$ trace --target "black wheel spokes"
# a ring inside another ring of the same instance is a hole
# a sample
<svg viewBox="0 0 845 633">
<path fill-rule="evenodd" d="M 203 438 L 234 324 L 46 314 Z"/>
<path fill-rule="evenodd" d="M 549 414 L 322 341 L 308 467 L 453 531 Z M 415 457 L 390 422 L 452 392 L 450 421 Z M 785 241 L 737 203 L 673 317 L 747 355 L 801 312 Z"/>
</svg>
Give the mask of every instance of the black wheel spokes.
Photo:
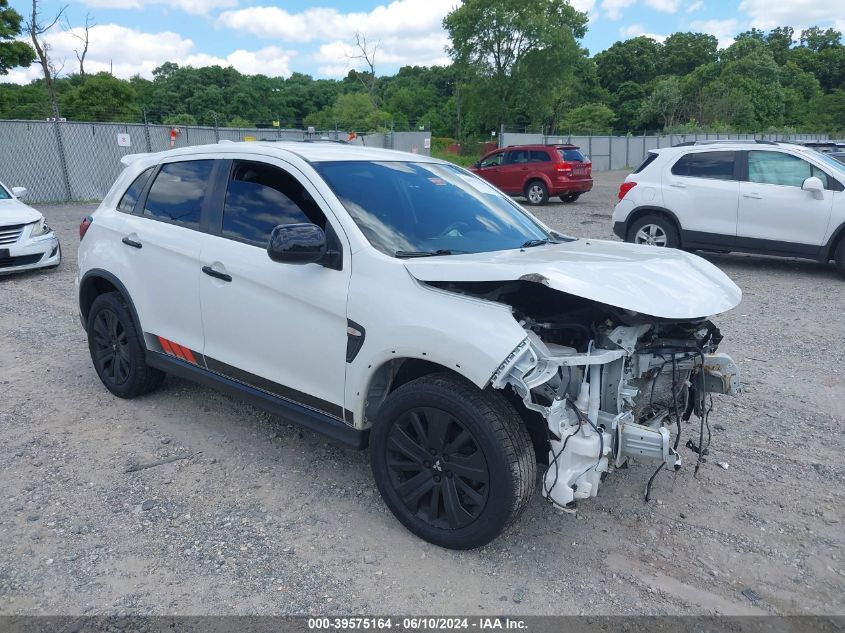
<svg viewBox="0 0 845 633">
<path fill-rule="evenodd" d="M 484 508 L 488 497 L 489 475 L 486 459 L 471 432 L 458 420 L 445 411 L 429 407 L 420 407 L 407 412 L 396 421 L 388 434 L 387 465 L 395 492 L 410 511 L 433 526 L 451 529 L 457 529 L 472 523 Z"/>
<path fill-rule="evenodd" d="M 130 368 L 130 357 L 127 333 L 119 319 L 111 310 L 104 310 L 95 317 L 92 335 L 94 347 L 92 356 L 102 375 L 115 384 L 122 384 L 128 379 Z"/>
</svg>

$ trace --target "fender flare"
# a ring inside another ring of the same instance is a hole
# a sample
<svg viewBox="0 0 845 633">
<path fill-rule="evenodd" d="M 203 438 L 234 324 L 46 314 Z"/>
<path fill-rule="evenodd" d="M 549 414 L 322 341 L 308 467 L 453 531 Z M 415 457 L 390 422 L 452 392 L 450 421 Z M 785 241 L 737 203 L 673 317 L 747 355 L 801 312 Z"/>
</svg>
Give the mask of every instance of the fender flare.
<svg viewBox="0 0 845 633">
<path fill-rule="evenodd" d="M 628 215 L 624 221 L 626 235 L 631 226 L 636 220 L 650 212 L 654 212 L 668 216 L 674 223 L 681 238 L 683 229 L 680 221 L 675 213 L 667 208 L 657 205 L 641 205 L 634 208 Z"/>
<path fill-rule="evenodd" d="M 833 259 L 835 249 L 841 239 L 845 239 L 845 222 L 843 222 L 835 229 L 834 229 L 827 243 L 822 250 L 823 261 L 827 262 Z"/>
<path fill-rule="evenodd" d="M 137 312 L 130 294 L 123 283 L 113 274 L 105 270 L 95 268 L 87 271 L 80 280 L 78 297 L 80 314 L 83 324 L 83 328 L 87 330 L 87 310 L 83 310 L 83 299 L 96 279 L 102 279 L 114 286 L 121 295 L 127 304 L 137 330 L 143 332 Z"/>
</svg>

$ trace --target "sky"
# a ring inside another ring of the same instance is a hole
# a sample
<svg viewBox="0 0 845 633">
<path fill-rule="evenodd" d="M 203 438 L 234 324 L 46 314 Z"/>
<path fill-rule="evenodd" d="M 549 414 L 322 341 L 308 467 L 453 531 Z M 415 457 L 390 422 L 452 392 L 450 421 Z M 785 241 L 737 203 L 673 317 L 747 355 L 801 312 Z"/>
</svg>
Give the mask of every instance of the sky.
<svg viewBox="0 0 845 633">
<path fill-rule="evenodd" d="M 78 70 L 74 51 L 81 45 L 76 35 L 88 14 L 93 22 L 85 71 L 91 73 L 112 69 L 114 75 L 125 78 L 138 74 L 151 79 L 153 69 L 166 61 L 195 66 L 219 65 L 232 66 L 244 73 L 287 77 L 294 71 L 318 77 L 339 78 L 361 63 L 354 59 L 355 32 L 364 34 L 371 44 L 378 43 L 375 59 L 377 74 L 394 74 L 402 65 L 429 65 L 449 63 L 445 49 L 448 39 L 442 28 L 442 19 L 461 0 L 326 0 L 273 3 L 263 0 L 78 0 L 68 4 L 63 0 L 41 0 L 44 18 L 50 19 L 66 3 L 66 24 L 47 35 L 53 57 L 66 73 Z M 695 31 L 715 34 L 723 47 L 730 44 L 734 35 L 752 27 L 767 29 L 782 25 L 794 26 L 796 33 L 808 26 L 834 27 L 845 32 L 845 18 L 838 0 L 571 0 L 572 5 L 590 15 L 589 30 L 582 43 L 593 54 L 605 49 L 615 41 L 645 34 L 659 40 L 676 31 Z M 30 69 L 14 69 L 0 81 L 26 83 L 40 74 L 35 64 Z M 25 0 L 10 0 L 10 5 L 25 16 L 31 4 Z"/>
</svg>

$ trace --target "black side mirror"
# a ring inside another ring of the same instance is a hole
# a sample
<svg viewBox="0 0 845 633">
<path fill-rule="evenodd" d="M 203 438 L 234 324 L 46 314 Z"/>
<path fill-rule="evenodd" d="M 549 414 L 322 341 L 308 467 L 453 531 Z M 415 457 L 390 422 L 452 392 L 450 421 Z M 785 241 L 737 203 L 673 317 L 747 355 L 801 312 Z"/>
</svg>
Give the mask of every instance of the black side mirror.
<svg viewBox="0 0 845 633">
<path fill-rule="evenodd" d="M 474 165 L 475 168 L 480 169 L 481 167 L 481 161 L 477 161 Z"/>
<path fill-rule="evenodd" d="M 268 255 L 273 261 L 294 264 L 322 263 L 328 252 L 326 236 L 322 228 L 314 224 L 299 223 L 276 226 L 272 231 L 267 249 Z"/>
</svg>

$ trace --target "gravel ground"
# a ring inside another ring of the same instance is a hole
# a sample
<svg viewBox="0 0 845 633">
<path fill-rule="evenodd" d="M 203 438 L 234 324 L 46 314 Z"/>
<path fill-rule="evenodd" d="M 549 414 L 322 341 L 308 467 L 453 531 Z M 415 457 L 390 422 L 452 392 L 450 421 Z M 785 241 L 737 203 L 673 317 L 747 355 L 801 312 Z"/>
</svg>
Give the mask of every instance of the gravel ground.
<svg viewBox="0 0 845 633">
<path fill-rule="evenodd" d="M 695 479 L 691 468 L 657 477 L 652 503 L 644 503 L 641 491 L 654 465 L 641 463 L 611 475 L 594 501 L 581 504 L 577 516 L 557 513 L 537 493 L 523 519 L 494 543 L 480 550 L 458 553 L 433 547 L 407 533 L 385 508 L 370 477 L 367 452 L 348 450 L 205 388 L 170 377 L 160 392 L 130 402 L 114 398 L 101 386 L 92 368 L 73 297 L 77 225 L 93 205 L 40 206 L 65 246 L 65 260 L 58 270 L 0 278 L 0 500 L 0 614 L 322 614 L 326 613 L 535 614 L 845 614 L 845 471 L 843 467 L 845 403 L 844 283 L 830 266 L 796 260 L 734 255 L 707 256 L 743 288 L 743 304 L 715 320 L 726 336 L 722 347 L 740 363 L 747 391 L 739 398 L 718 397 L 711 421 L 715 429 L 710 459 Z M 537 213 L 553 227 L 578 236 L 611 238 L 610 214 L 623 172 L 597 173 L 596 189 L 573 205 L 552 204 Z M 129 474 L 127 467 L 171 457 L 185 458 Z M 684 448 L 687 464 L 695 456 Z"/>
</svg>

